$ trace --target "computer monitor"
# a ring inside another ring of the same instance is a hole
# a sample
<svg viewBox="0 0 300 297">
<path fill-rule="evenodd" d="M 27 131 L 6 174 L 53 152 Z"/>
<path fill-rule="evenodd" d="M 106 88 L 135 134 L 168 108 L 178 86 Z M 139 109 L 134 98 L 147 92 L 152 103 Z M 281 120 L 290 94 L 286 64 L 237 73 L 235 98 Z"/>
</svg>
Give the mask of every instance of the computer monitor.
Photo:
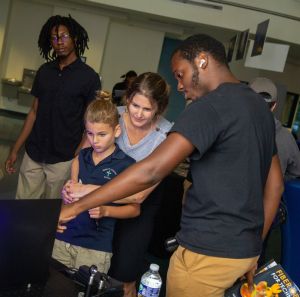
<svg viewBox="0 0 300 297">
<path fill-rule="evenodd" d="M 49 274 L 49 267 L 61 205 L 61 199 L 33 199 L 25 200 L 0 200 L 0 289 L 6 288 L 15 287 L 31 284 L 46 282 Z"/>
</svg>

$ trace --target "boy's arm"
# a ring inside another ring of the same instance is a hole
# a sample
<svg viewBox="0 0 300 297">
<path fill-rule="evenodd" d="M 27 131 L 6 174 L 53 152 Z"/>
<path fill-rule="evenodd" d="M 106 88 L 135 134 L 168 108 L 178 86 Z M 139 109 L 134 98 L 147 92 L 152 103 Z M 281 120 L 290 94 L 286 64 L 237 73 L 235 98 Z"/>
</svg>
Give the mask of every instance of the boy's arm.
<svg viewBox="0 0 300 297">
<path fill-rule="evenodd" d="M 76 183 L 76 184 L 78 183 L 79 167 L 79 160 L 77 155 L 73 160 L 71 166 L 71 174 L 70 178 L 72 178 L 64 184 L 66 185 L 64 185 L 61 193 L 64 203 L 67 204 L 71 203 L 79 199 L 77 199 L 69 195 L 67 190 L 66 190 L 69 184 Z"/>
<path fill-rule="evenodd" d="M 108 206 L 106 205 L 97 207 L 89 210 L 89 213 L 91 218 L 95 218 L 110 217 L 119 219 L 132 218 L 136 217 L 140 215 L 140 204 L 135 203 L 133 204 L 129 204 L 121 206 Z"/>
<path fill-rule="evenodd" d="M 71 180 L 74 182 L 78 182 L 79 168 L 79 160 L 77 155 L 73 160 L 72 162 L 71 169 Z"/>
</svg>

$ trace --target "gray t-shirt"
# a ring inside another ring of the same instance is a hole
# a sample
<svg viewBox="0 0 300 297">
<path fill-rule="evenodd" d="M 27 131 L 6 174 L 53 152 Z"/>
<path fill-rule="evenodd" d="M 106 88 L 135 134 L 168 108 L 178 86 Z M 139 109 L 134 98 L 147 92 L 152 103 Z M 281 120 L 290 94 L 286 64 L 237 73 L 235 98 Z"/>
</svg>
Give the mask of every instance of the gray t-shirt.
<svg viewBox="0 0 300 297">
<path fill-rule="evenodd" d="M 176 237 L 181 245 L 197 253 L 213 256 L 229 258 L 246 258 L 256 256 L 260 254 L 262 240 L 261 239 L 264 220 L 263 201 L 263 192 L 273 155 L 276 154 L 275 135 L 275 127 L 273 117 L 270 111 L 259 95 L 245 85 L 241 84 L 226 83 L 220 85 L 217 89 L 202 97 L 190 104 L 177 120 L 170 132 L 176 131 L 189 140 L 196 149 L 190 157 L 190 169 L 192 177 L 192 186 L 188 191 L 182 213 L 181 228 Z"/>
<path fill-rule="evenodd" d="M 121 135 L 117 138 L 116 142 L 119 146 L 121 150 L 122 150 L 128 155 L 133 158 L 137 161 L 141 160 L 148 156 L 163 140 L 165 140 L 168 132 L 171 128 L 173 124 L 161 116 L 158 120 L 155 129 L 153 130 L 141 140 L 137 144 L 131 145 L 128 137 L 124 121 L 123 114 L 125 111 L 125 107 L 121 105 L 118 109 L 120 116 L 119 122 L 121 127 L 122 132 Z"/>
<path fill-rule="evenodd" d="M 280 161 L 282 173 L 286 181 L 295 178 L 300 177 L 300 152 L 296 142 L 294 138 L 288 129 L 282 126 L 282 124 L 274 117 L 276 128 L 276 141 L 278 152 L 278 156 Z"/>
</svg>

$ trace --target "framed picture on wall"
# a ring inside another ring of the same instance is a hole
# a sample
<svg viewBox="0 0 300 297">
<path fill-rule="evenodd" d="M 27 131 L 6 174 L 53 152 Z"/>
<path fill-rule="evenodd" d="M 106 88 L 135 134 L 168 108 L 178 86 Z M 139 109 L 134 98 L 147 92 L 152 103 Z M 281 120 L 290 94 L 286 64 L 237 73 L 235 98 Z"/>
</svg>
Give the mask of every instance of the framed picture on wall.
<svg viewBox="0 0 300 297">
<path fill-rule="evenodd" d="M 236 35 L 230 39 L 227 55 L 227 61 L 228 63 L 232 61 L 232 59 L 233 55 L 236 42 L 237 38 L 237 35 Z"/>
<path fill-rule="evenodd" d="M 252 50 L 251 57 L 259 55 L 263 54 L 262 53 L 266 37 L 268 27 L 269 23 L 269 19 L 259 24 L 258 24 L 256 32 L 253 46 Z"/>
<path fill-rule="evenodd" d="M 249 35 L 249 29 L 248 29 L 244 31 L 239 33 L 238 43 L 237 48 L 236 56 L 236 60 L 239 60 L 244 58 L 244 56 L 247 44 Z"/>
</svg>

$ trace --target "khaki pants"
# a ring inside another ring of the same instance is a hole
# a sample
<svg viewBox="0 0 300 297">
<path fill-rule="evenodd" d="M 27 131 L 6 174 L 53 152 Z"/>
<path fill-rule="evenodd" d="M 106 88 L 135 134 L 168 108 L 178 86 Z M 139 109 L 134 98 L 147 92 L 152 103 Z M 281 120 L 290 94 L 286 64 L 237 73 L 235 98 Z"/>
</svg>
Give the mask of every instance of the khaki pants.
<svg viewBox="0 0 300 297">
<path fill-rule="evenodd" d="M 172 256 L 170 262 L 167 277 L 167 297 L 223 297 L 226 289 L 232 286 L 235 281 L 246 273 L 257 261 L 258 257 L 243 259 L 236 259 L 213 257 L 195 253 L 183 247 L 179 246 Z"/>
<path fill-rule="evenodd" d="M 70 161 L 62 162 L 54 164 L 50 164 L 40 163 L 33 161 L 25 152 L 22 163 L 20 169 L 18 180 L 18 184 L 17 188 L 16 199 L 25 199 L 56 198 L 60 198 L 61 194 L 62 188 L 65 183 L 70 177 L 70 173 L 72 160 Z"/>
<path fill-rule="evenodd" d="M 98 251 L 77 246 L 56 239 L 54 245 L 52 256 L 54 258 L 68 267 L 73 268 L 78 268 L 82 265 L 88 265 L 86 266 L 96 265 L 99 272 L 107 273 L 110 265 L 112 254 L 107 252 Z"/>
</svg>

